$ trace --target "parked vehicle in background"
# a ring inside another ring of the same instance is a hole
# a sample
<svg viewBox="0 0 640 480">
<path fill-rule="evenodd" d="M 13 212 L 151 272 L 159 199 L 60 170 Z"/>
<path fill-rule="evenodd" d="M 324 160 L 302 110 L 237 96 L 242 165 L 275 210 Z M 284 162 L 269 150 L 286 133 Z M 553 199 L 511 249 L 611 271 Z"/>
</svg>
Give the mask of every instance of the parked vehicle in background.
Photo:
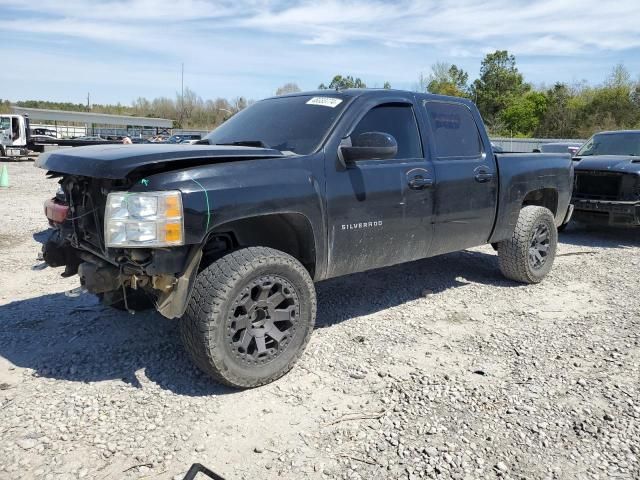
<svg viewBox="0 0 640 480">
<path fill-rule="evenodd" d="M 541 144 L 539 148 L 534 150 L 534 153 L 568 153 L 574 156 L 582 145 L 581 143 L 571 142 L 558 142 L 556 143 L 551 143 Z"/>
<path fill-rule="evenodd" d="M 195 140 L 196 141 L 201 139 L 203 135 L 199 134 L 177 134 L 173 135 L 167 139 L 166 143 L 183 143 L 187 142 L 191 140 Z"/>
<path fill-rule="evenodd" d="M 73 140 L 84 141 L 94 141 L 99 142 L 106 141 L 107 139 L 97 135 L 92 135 L 94 136 L 84 136 L 74 137 Z"/>
<path fill-rule="evenodd" d="M 358 89 L 285 95 L 259 101 L 232 117 L 196 145 L 140 145 L 80 148 L 40 155 L 37 165 L 59 180 L 61 193 L 46 203 L 47 216 L 55 231 L 43 249 L 44 260 L 52 267 L 65 267 L 64 277 L 78 273 L 82 288 L 101 297 L 106 304 L 134 310 L 137 301 L 151 301 L 163 316 L 180 319 L 183 342 L 197 365 L 218 381 L 237 387 L 252 387 L 268 383 L 285 374 L 299 358 L 312 333 L 316 312 L 315 281 L 392 265 L 491 243 L 497 251 L 500 269 L 507 278 L 524 283 L 540 283 L 552 268 L 557 246 L 557 227 L 566 222 L 573 181 L 572 159 L 566 154 L 494 154 L 476 105 L 465 99 L 391 90 Z"/>
<path fill-rule="evenodd" d="M 45 137 L 57 138 L 59 137 L 58 132 L 54 129 L 39 127 L 35 127 L 31 129 L 31 136 L 34 137 L 38 136 Z"/>
<path fill-rule="evenodd" d="M 28 155 L 29 129 L 29 123 L 28 118 L 21 115 L 5 114 L 0 115 L 0 157 L 20 157 Z"/>
<path fill-rule="evenodd" d="M 122 143 L 122 137 L 112 136 L 106 138 L 98 135 L 82 136 L 71 139 L 59 138 L 56 131 L 54 136 L 54 130 L 37 127 L 31 130 L 29 116 L 10 114 L 0 115 L 0 157 L 18 158 L 28 156 L 30 151 L 37 152 L 43 152 L 46 148 L 59 147 L 76 147 L 90 145 Z M 49 132 L 49 135 L 41 134 L 43 132 Z M 39 132 L 33 136 L 32 132 Z"/>
<path fill-rule="evenodd" d="M 51 136 L 47 135 L 31 135 L 31 140 L 34 142 L 43 142 L 52 143 L 58 140 L 58 138 L 56 137 Z"/>
<path fill-rule="evenodd" d="M 575 167 L 575 185 L 573 195 L 573 203 L 575 207 L 574 219 L 578 222 L 625 226 L 640 226 L 640 130 L 636 131 L 614 131 L 597 133 L 587 141 L 577 153 L 575 158 L 578 162 Z"/>
</svg>

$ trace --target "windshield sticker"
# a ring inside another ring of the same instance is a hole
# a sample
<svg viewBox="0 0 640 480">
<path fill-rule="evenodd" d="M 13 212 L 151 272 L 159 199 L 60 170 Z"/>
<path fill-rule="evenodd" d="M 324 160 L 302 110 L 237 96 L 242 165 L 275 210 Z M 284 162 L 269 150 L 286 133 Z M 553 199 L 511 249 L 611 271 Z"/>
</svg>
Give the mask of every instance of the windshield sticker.
<svg viewBox="0 0 640 480">
<path fill-rule="evenodd" d="M 305 103 L 311 105 L 318 105 L 333 108 L 337 106 L 342 103 L 342 99 L 335 98 L 329 97 L 314 97 Z"/>
</svg>

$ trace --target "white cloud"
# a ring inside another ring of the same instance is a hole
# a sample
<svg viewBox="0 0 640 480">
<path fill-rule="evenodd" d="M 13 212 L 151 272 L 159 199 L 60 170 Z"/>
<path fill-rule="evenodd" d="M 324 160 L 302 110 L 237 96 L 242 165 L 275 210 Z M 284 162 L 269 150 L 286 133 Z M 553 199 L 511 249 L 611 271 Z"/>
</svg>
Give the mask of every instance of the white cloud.
<svg viewBox="0 0 640 480">
<path fill-rule="evenodd" d="M 60 18 L 91 19 L 107 23 L 116 22 L 126 22 L 181 21 L 205 18 L 214 18 L 233 14 L 237 11 L 233 6 L 238 2 L 228 1 L 188 0 L 173 0 L 169 2 L 159 2 L 155 0 L 41 0 L 32 3 L 19 0 L 1 0 L 0 5 L 6 7 L 40 16 L 52 16 Z"/>
<path fill-rule="evenodd" d="M 629 59 L 640 70 L 640 29 L 636 28 L 640 13 L 640 1 L 621 0 L 605 5 L 595 0 L 534 0 L 458 0 L 454 2 L 442 0 L 324 0 L 235 0 L 40 0 L 32 3 L 21 0 L 0 0 L 0 38 L 10 42 L 11 64 L 30 70 L 44 88 L 47 84 L 41 66 L 50 66 L 60 84 L 77 85 L 130 85 L 132 94 L 119 97 L 124 101 L 164 84 L 165 93 L 173 96 L 175 76 L 181 61 L 187 63 L 189 84 L 203 95 L 250 95 L 257 97 L 271 94 L 279 84 L 295 79 L 304 88 L 312 88 L 337 72 L 359 75 L 372 84 L 390 80 L 394 86 L 412 86 L 419 71 L 439 60 L 454 62 L 473 73 L 484 54 L 499 47 L 515 54 L 525 74 L 553 75 L 555 64 L 578 65 L 582 70 L 574 75 L 604 78 L 604 72 L 589 73 L 589 64 L 610 65 Z M 0 80 L 11 80 L 11 91 L 21 92 L 22 86 L 5 71 L 0 74 Z M 533 77 L 533 81 L 557 81 L 561 75 L 553 78 Z M 536 59 L 536 66 L 527 71 L 526 59 Z"/>
<path fill-rule="evenodd" d="M 386 45 L 447 45 L 450 51 L 482 52 L 491 44 L 503 44 L 512 50 L 511 45 L 518 45 L 524 53 L 535 53 L 536 49 L 551 47 L 551 51 L 537 52 L 572 55 L 597 50 L 622 50 L 640 45 L 640 30 L 636 27 L 640 14 L 640 1 L 619 0 L 603 8 L 602 1 L 584 0 L 578 6 L 574 0 L 540 0 L 535 2 L 506 0 L 459 0 L 454 3 L 440 0 L 401 0 L 396 2 L 353 0 L 331 0 L 320 2 L 307 0 L 288 2 L 213 0 L 174 0 L 170 2 L 159 2 L 155 0 L 80 0 L 25 2 L 21 0 L 1 0 L 0 5 L 38 18 L 35 22 L 28 19 L 0 21 L 0 28 L 13 31 L 59 34 L 105 41 L 128 42 L 138 31 L 184 45 L 188 44 L 190 32 L 198 41 L 203 31 L 218 32 L 241 29 L 293 36 L 298 44 L 335 45 L 353 41 L 364 41 Z M 167 26 L 176 37 L 167 38 Z"/>
</svg>

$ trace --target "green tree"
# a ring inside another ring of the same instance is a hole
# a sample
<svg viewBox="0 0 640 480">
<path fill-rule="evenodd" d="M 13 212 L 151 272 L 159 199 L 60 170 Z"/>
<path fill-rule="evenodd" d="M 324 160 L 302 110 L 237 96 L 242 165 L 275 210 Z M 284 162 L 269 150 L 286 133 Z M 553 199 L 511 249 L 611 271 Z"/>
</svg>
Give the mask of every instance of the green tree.
<svg viewBox="0 0 640 480">
<path fill-rule="evenodd" d="M 320 84 L 318 88 L 321 89 L 332 89 L 339 90 L 351 88 L 366 88 L 366 84 L 359 78 L 355 78 L 350 76 L 335 75 L 330 83 L 328 87 L 323 83 Z"/>
<path fill-rule="evenodd" d="M 534 136 L 545 138 L 573 138 L 576 134 L 574 124 L 576 113 L 575 101 L 573 101 L 573 93 L 566 84 L 560 83 L 556 83 L 553 88 L 546 91 L 546 108 L 534 132 Z"/>
<path fill-rule="evenodd" d="M 584 107 L 582 114 L 583 118 L 589 118 L 597 123 L 603 119 L 609 117 L 613 119 L 617 128 L 623 128 L 633 126 L 636 122 L 640 113 L 638 106 L 633 102 L 633 95 L 636 86 L 631 80 L 631 75 L 623 65 L 617 65 L 612 71 L 603 86 L 592 90 L 589 100 Z"/>
<path fill-rule="evenodd" d="M 390 89 L 392 88 L 390 83 L 389 81 L 385 81 L 383 85 L 383 88 L 386 89 Z"/>
<path fill-rule="evenodd" d="M 517 136 L 531 136 L 538 127 L 546 111 L 547 105 L 547 97 L 544 93 L 536 91 L 530 91 L 525 94 L 515 98 L 511 102 L 499 115 L 502 127 L 502 133 Z"/>
<path fill-rule="evenodd" d="M 431 93 L 445 95 L 463 97 L 467 97 L 469 93 L 468 76 L 466 72 L 455 65 L 439 62 L 432 66 L 432 72 L 426 80 L 426 90 Z M 421 77 L 420 83 L 425 84 L 424 77 Z"/>
<path fill-rule="evenodd" d="M 483 117 L 489 125 L 493 125 L 498 119 L 501 112 L 506 109 L 513 100 L 527 92 L 531 87 L 524 82 L 522 74 L 517 70 L 515 57 L 503 49 L 486 55 L 481 64 L 480 77 L 474 81 L 471 90 L 471 98 L 474 99 Z"/>
<path fill-rule="evenodd" d="M 0 99 L 0 113 L 11 113 L 11 105 L 9 101 Z"/>
</svg>

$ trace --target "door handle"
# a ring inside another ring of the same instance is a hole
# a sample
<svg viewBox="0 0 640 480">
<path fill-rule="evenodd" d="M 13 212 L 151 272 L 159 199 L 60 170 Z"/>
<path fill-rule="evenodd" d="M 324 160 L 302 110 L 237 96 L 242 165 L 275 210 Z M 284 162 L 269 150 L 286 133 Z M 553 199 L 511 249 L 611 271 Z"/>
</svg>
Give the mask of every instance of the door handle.
<svg viewBox="0 0 640 480">
<path fill-rule="evenodd" d="M 492 180 L 494 176 L 494 174 L 487 170 L 482 169 L 476 171 L 475 180 L 480 183 L 486 183 Z"/>
<path fill-rule="evenodd" d="M 408 185 L 410 189 L 417 190 L 421 190 L 433 186 L 433 178 L 425 177 L 421 175 L 415 175 L 408 181 Z"/>
</svg>

